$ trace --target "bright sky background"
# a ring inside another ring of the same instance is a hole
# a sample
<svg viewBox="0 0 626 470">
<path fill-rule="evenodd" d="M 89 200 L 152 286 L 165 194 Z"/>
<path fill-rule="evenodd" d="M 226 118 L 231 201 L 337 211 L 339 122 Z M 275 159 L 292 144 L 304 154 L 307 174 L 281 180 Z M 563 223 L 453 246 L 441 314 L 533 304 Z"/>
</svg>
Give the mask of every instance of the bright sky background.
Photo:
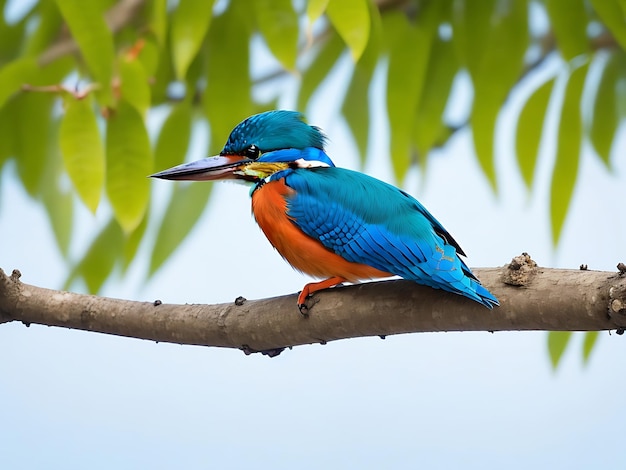
<svg viewBox="0 0 626 470">
<path fill-rule="evenodd" d="M 587 366 L 582 365 L 579 334 L 556 373 L 550 368 L 544 333 L 440 333 L 357 339 L 295 348 L 274 359 L 233 350 L 173 345 L 33 325 L 3 324 L 0 333 L 0 468 L 153 468 L 509 468 L 624 468 L 620 455 L 626 414 L 623 398 L 626 387 L 626 338 L 603 332 Z M 585 262 L 592 269 L 612 271 L 619 261 L 626 261 L 626 224 L 618 208 L 624 203 L 626 164 L 619 150 L 614 153 L 615 172 L 611 175 L 588 150 L 579 169 L 581 175 L 560 247 L 552 251 L 546 204 L 552 160 L 545 157 L 538 174 L 538 189 L 531 197 L 525 192 L 514 161 L 512 135 L 500 133 L 497 162 L 502 191 L 494 197 L 478 169 L 467 132 L 461 132 L 432 159 L 424 185 L 417 171 L 411 173 L 404 186 L 430 209 L 469 253 L 469 266 L 500 266 L 525 250 L 542 266 L 574 268 Z M 260 298 L 297 292 L 309 279 L 294 272 L 271 247 L 250 217 L 248 190 L 236 184 L 217 184 L 209 208 L 187 242 L 150 282 L 145 282 L 145 249 L 127 279 L 108 283 L 103 294 L 114 297 L 181 303 L 231 303 L 238 296 Z M 6 272 L 19 267 L 24 282 L 57 289 L 67 272 L 56 248 L 44 212 L 29 200 L 15 180 L 15 168 L 10 164 L 0 178 L 0 265 Z M 328 152 L 339 166 L 358 168 L 357 153 L 333 107 L 339 91 L 330 86 L 308 115 L 310 123 L 323 127 L 331 138 Z M 385 122 L 380 116 L 372 125 L 371 155 L 364 171 L 390 181 Z M 88 242 L 94 220 L 81 208 L 79 248 Z M 203 157 L 205 139 L 201 134 L 194 142 L 191 158 Z M 281 106 L 292 106 L 294 85 L 288 82 Z M 154 182 L 158 194 L 169 191 L 168 182 Z M 381 117 L 384 103 L 375 101 L 372 107 Z M 519 104 L 513 98 L 504 124 Z M 626 149 L 625 132 L 615 149 Z M 96 221 L 107 220 L 104 208 Z"/>
</svg>

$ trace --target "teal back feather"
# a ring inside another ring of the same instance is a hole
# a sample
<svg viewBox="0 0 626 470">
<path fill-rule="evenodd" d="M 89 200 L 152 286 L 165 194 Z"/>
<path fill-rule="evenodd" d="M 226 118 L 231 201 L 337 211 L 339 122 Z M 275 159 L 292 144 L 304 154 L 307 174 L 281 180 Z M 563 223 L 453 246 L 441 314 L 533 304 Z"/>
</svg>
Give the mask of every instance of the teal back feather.
<svg viewBox="0 0 626 470">
<path fill-rule="evenodd" d="M 345 210 L 361 217 L 366 224 L 384 225 L 394 233 L 431 241 L 435 235 L 439 235 L 454 247 L 460 254 L 464 254 L 459 245 L 445 229 L 420 202 L 405 192 L 391 185 L 362 173 L 345 169 L 321 169 L 297 170 L 287 178 L 287 184 L 295 189 L 298 195 L 313 195 L 328 194 L 329 198 L 323 204 L 340 206 Z M 313 200 L 308 203 L 314 204 Z"/>
</svg>

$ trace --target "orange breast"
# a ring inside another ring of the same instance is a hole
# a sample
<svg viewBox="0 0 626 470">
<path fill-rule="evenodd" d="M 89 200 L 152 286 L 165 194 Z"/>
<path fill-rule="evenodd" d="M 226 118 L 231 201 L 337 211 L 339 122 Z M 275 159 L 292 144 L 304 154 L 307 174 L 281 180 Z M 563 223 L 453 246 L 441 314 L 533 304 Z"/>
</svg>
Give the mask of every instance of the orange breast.
<svg viewBox="0 0 626 470">
<path fill-rule="evenodd" d="M 287 198 L 294 190 L 285 185 L 283 178 L 265 184 L 253 192 L 252 199 L 252 211 L 258 224 L 270 242 L 285 259 L 297 270 L 315 277 L 323 278 L 334 277 L 340 277 L 352 282 L 362 279 L 366 279 L 392 276 L 390 274 L 363 264 L 349 262 L 325 247 L 317 240 L 308 236 L 295 225 L 287 214 Z"/>
</svg>

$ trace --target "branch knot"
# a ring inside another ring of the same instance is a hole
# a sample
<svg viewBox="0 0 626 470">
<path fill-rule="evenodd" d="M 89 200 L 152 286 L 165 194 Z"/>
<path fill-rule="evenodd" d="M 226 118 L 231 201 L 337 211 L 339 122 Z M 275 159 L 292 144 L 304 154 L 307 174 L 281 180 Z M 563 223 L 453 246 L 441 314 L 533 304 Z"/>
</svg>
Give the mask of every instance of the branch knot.
<svg viewBox="0 0 626 470">
<path fill-rule="evenodd" d="M 11 314 L 11 313 L 15 308 L 15 301 L 10 304 L 11 298 L 15 299 L 16 295 L 14 295 L 20 291 L 21 285 L 19 280 L 21 276 L 21 272 L 16 269 L 13 270 L 11 275 L 7 276 L 4 271 L 0 268 L 0 323 L 5 323 L 15 320 Z"/>
<path fill-rule="evenodd" d="M 505 284 L 515 286 L 527 286 L 533 279 L 537 272 L 537 264 L 528 253 L 525 252 L 520 255 L 513 258 L 509 264 L 505 266 L 505 269 L 502 280 Z"/>
</svg>

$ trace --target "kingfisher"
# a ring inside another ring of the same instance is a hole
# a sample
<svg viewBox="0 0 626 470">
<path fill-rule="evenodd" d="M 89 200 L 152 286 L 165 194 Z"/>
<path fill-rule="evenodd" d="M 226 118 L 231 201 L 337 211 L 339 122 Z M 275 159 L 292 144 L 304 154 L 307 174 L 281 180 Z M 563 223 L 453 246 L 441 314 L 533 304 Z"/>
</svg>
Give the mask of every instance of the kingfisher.
<svg viewBox="0 0 626 470">
<path fill-rule="evenodd" d="M 491 309 L 499 304 L 498 299 L 482 285 L 460 256 L 466 256 L 457 242 L 420 202 L 401 189 L 362 173 L 337 167 L 325 152 L 326 137 L 320 128 L 308 124 L 302 114 L 294 111 L 274 110 L 248 117 L 234 128 L 219 155 L 179 165 L 152 175 L 150 177 L 172 180 L 205 181 L 235 179 L 251 184 L 252 215 L 271 244 L 292 267 L 301 272 L 323 280 L 306 284 L 298 296 L 298 307 L 303 315 L 308 313 L 306 301 L 314 292 L 348 282 L 396 276 L 424 285 L 462 295 Z"/>
</svg>

